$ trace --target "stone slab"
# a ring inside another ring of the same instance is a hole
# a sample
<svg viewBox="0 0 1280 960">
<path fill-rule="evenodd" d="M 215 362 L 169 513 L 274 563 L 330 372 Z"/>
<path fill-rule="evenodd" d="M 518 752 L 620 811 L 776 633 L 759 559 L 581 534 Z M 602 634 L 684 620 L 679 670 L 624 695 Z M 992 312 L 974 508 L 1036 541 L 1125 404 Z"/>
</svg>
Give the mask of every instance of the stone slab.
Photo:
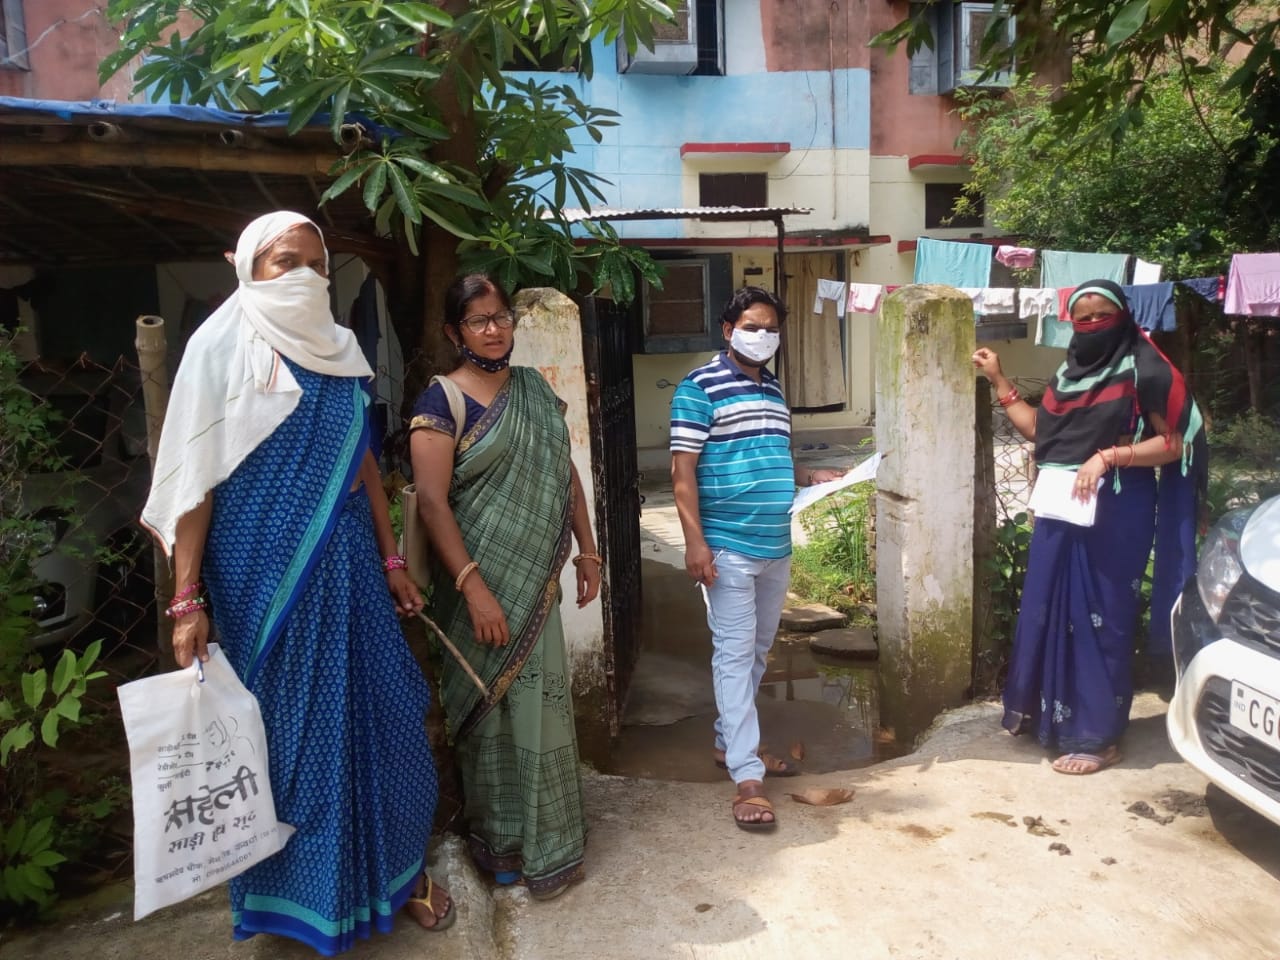
<svg viewBox="0 0 1280 960">
<path fill-rule="evenodd" d="M 823 604 L 810 603 L 790 606 L 783 610 L 780 625 L 781 629 L 794 632 L 822 631 L 844 627 L 847 622 L 847 616 Z"/>
<path fill-rule="evenodd" d="M 825 630 L 809 638 L 809 648 L 815 653 L 842 659 L 859 660 L 876 659 L 880 653 L 873 629 L 866 627 L 848 627 L 836 629 Z"/>
</svg>

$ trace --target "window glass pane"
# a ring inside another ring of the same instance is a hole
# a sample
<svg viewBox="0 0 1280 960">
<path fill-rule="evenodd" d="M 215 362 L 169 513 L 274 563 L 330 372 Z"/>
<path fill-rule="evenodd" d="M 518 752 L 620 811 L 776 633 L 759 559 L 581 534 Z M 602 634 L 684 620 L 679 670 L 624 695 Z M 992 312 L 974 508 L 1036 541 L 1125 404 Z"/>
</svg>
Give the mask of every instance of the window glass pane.
<svg viewBox="0 0 1280 960">
<path fill-rule="evenodd" d="M 766 173 L 743 173 L 709 174 L 699 174 L 699 205 L 722 207 L 726 206 L 759 207 L 768 206 L 768 181 Z"/>
</svg>

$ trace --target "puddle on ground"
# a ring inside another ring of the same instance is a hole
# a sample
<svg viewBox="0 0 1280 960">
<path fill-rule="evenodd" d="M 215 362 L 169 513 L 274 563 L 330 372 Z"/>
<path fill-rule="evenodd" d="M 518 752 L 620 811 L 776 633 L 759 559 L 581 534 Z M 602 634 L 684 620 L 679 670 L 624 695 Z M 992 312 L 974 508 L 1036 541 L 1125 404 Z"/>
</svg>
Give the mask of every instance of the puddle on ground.
<svg viewBox="0 0 1280 960">
<path fill-rule="evenodd" d="M 727 777 L 712 761 L 713 725 L 716 713 L 710 673 L 711 642 L 701 593 L 682 570 L 653 560 L 643 560 L 644 601 L 639 632 L 641 652 L 632 679 L 621 732 L 601 770 L 609 774 L 658 779 L 715 782 Z M 775 642 L 757 700 L 764 747 L 774 755 L 790 758 L 793 743 L 804 744 L 804 772 L 821 773 L 865 766 L 906 752 L 880 724 L 878 678 L 874 664 L 853 663 L 812 655 L 806 639 L 782 637 Z"/>
</svg>

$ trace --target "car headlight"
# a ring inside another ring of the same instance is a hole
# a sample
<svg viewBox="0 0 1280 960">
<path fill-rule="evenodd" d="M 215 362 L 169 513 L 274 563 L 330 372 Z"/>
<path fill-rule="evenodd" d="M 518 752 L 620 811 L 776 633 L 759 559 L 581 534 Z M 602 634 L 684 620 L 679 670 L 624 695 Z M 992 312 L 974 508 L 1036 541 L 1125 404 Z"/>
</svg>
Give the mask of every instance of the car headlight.
<svg viewBox="0 0 1280 960">
<path fill-rule="evenodd" d="M 1239 551 L 1240 535 L 1253 509 L 1243 508 L 1226 513 L 1211 529 L 1202 546 L 1197 570 L 1196 581 L 1200 596 L 1210 617 L 1216 622 L 1231 592 L 1243 574 Z"/>
</svg>

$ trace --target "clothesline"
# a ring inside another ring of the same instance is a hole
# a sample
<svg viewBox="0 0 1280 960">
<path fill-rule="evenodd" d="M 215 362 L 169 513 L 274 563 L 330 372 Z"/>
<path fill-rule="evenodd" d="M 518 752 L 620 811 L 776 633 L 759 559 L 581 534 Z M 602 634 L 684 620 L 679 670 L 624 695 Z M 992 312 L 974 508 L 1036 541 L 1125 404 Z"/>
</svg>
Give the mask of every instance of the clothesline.
<svg viewBox="0 0 1280 960">
<path fill-rule="evenodd" d="M 917 243 L 913 283 L 936 283 L 954 286 L 970 296 L 976 317 L 1017 315 L 1020 319 L 1037 321 L 1036 344 L 1065 347 L 1072 331 L 1064 304 L 1079 284 L 1091 279 L 1105 278 L 1122 285 L 1137 323 L 1149 332 L 1175 330 L 1174 286 L 1181 285 L 1209 302 L 1222 302 L 1225 314 L 1280 317 L 1280 253 L 1234 254 L 1228 275 L 1161 282 L 1164 266 L 1127 254 L 1070 252 L 1004 245 L 993 249 L 990 245 L 920 238 Z M 824 279 L 819 281 L 813 311 L 821 314 L 824 301 L 835 301 L 837 315 L 878 312 L 882 297 L 898 287 L 894 285 Z M 1031 269 L 1039 257 L 1041 265 L 1040 287 L 994 287 L 990 285 L 991 259 L 1015 269 Z"/>
</svg>

